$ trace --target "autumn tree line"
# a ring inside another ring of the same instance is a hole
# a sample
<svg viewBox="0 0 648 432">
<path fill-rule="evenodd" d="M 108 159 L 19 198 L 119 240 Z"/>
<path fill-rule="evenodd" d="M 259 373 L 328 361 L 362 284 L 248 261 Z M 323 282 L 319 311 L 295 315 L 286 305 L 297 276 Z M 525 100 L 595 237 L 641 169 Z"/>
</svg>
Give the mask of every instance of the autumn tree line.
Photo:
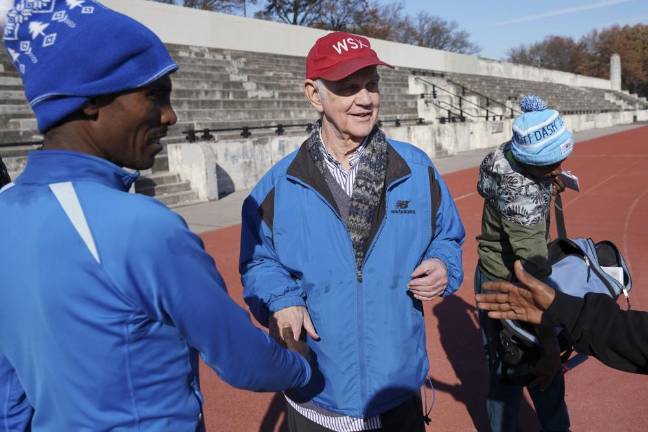
<svg viewBox="0 0 648 432">
<path fill-rule="evenodd" d="M 617 25 L 600 30 L 594 30 L 577 40 L 569 37 L 555 36 L 548 36 L 542 41 L 525 46 L 520 46 L 509 51 L 507 60 L 512 62 L 585 75 L 609 79 L 609 65 L 611 55 L 615 53 L 620 54 L 622 66 L 622 87 L 643 96 L 648 96 L 648 25 L 642 24 L 621 26 Z"/>
<path fill-rule="evenodd" d="M 342 30 L 376 38 L 465 54 L 478 54 L 481 48 L 472 41 L 468 32 L 460 28 L 457 23 L 425 12 L 413 16 L 406 14 L 402 3 L 373 0 L 153 0 L 162 2 L 232 14 L 249 16 L 254 5 L 254 17 L 297 25 L 333 30 Z M 515 63 L 609 79 L 609 63 L 612 53 L 619 53 L 622 63 L 622 82 L 623 88 L 648 97 L 648 25 L 637 24 L 632 26 L 615 26 L 593 31 L 577 40 L 570 37 L 556 36 L 547 36 L 544 40 L 527 45 L 521 45 L 510 49 L 503 60 Z"/>
</svg>

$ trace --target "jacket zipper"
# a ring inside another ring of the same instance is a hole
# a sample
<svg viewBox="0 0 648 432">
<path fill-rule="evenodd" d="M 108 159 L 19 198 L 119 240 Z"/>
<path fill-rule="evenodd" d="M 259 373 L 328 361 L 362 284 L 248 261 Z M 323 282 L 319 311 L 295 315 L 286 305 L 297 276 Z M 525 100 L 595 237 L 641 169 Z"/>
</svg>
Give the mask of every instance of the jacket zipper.
<svg viewBox="0 0 648 432">
<path fill-rule="evenodd" d="M 361 267 L 357 271 L 357 307 L 358 329 L 358 359 L 361 393 L 362 400 L 367 400 L 366 375 L 366 369 L 364 361 L 365 351 L 364 343 L 363 312 L 363 272 L 365 264 L 377 241 L 384 227 L 388 216 L 387 197 L 390 190 L 397 182 L 408 177 L 404 177 L 396 180 L 387 186 L 387 190 L 385 194 L 385 214 L 375 235 L 371 244 L 365 254 Z"/>
<path fill-rule="evenodd" d="M 352 240 L 345 223 L 338 213 L 326 199 L 318 192 L 310 186 L 293 177 L 293 179 L 316 194 L 331 210 L 343 226 L 348 238 L 350 247 L 352 260 L 355 270 L 356 283 L 357 287 L 356 291 L 357 309 L 358 351 L 358 362 L 360 381 L 361 400 L 366 400 L 367 396 L 366 379 L 366 373 L 364 359 L 364 355 L 365 349 L 364 345 L 363 310 L 363 285 L 363 272 L 364 266 L 370 253 L 373 249 L 378 238 L 383 229 L 387 216 L 387 194 L 396 183 L 409 177 L 407 176 L 396 180 L 387 186 L 387 193 L 385 193 L 385 214 L 375 235 L 370 246 L 367 250 L 360 268 L 356 268 L 355 257 L 355 253 Z"/>
</svg>

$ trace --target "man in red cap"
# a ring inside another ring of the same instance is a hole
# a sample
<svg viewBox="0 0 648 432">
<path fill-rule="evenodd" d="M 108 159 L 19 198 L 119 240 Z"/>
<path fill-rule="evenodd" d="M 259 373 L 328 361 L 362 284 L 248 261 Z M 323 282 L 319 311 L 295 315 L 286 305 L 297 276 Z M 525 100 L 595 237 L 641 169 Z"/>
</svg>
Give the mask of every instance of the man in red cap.
<svg viewBox="0 0 648 432">
<path fill-rule="evenodd" d="M 240 269 L 247 303 L 258 320 L 268 325 L 277 339 L 289 327 L 296 338 L 305 338 L 312 351 L 314 378 L 307 388 L 286 395 L 290 431 L 422 431 L 426 428 L 419 390 L 428 372 L 422 302 L 453 293 L 462 282 L 461 246 L 465 233 L 451 196 L 428 156 L 413 145 L 391 140 L 377 127 L 380 103 L 378 65 L 389 66 L 372 50 L 368 38 L 336 31 L 319 39 L 308 53 L 304 94 L 321 118 L 301 148 L 276 164 L 254 189 L 244 204 Z"/>
</svg>

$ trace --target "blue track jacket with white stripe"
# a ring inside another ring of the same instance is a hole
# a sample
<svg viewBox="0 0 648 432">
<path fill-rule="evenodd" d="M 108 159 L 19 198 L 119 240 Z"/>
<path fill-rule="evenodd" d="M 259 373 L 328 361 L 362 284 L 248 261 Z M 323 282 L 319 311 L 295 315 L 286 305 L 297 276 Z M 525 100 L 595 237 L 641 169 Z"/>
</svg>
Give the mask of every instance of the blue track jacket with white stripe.
<svg viewBox="0 0 648 432">
<path fill-rule="evenodd" d="M 306 306 L 321 340 L 307 340 L 315 356 L 316 372 L 310 386 L 302 391 L 288 394 L 295 401 L 311 400 L 320 407 L 342 414 L 357 417 L 368 417 L 380 414 L 400 404 L 417 392 L 428 371 L 428 364 L 422 303 L 410 296 L 407 285 L 415 268 L 425 259 L 438 258 L 446 264 L 449 280 L 445 296 L 459 288 L 463 278 L 461 247 L 466 234 L 450 193 L 427 155 L 419 149 L 409 144 L 388 140 L 385 195 L 372 226 L 368 249 L 361 272 L 357 271 L 351 239 L 324 178 L 313 162 L 305 145 L 276 164 L 261 180 L 244 203 L 240 264 L 245 298 L 251 310 L 260 322 L 267 322 L 270 313 L 291 306 Z"/>
<path fill-rule="evenodd" d="M 14 185 L 0 193 L 0 239 L 3 251 L 0 260 L 0 431 L 24 430 L 31 421 L 31 431 L 131 430 L 154 431 L 194 431 L 200 427 L 202 398 L 198 378 L 198 354 L 223 380 L 239 388 L 261 391 L 276 391 L 303 386 L 310 381 L 310 366 L 299 355 L 285 350 L 250 322 L 248 315 L 228 297 L 221 277 L 199 238 L 190 232 L 180 217 L 152 198 L 126 192 L 137 176 L 105 160 L 75 152 L 39 151 L 29 154 L 27 166 Z"/>
</svg>

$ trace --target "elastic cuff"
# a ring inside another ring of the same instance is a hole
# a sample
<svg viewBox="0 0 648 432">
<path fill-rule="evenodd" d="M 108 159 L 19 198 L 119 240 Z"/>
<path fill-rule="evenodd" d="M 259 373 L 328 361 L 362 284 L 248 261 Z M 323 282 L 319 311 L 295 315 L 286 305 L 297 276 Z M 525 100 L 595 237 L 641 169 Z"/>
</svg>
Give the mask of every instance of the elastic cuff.
<svg viewBox="0 0 648 432">
<path fill-rule="evenodd" d="M 438 261 L 443 264 L 446 270 L 446 272 L 448 275 L 449 277 L 449 269 L 448 265 L 446 261 L 443 257 L 437 256 L 431 256 L 425 259 L 427 260 L 431 260 L 433 259 Z"/>
<path fill-rule="evenodd" d="M 304 368 L 304 373 L 305 377 L 303 382 L 300 385 L 300 387 L 304 387 L 308 385 L 310 383 L 312 375 L 312 369 L 308 361 L 303 357 L 299 354 L 295 353 L 299 358 Z"/>
<path fill-rule="evenodd" d="M 294 295 L 294 294 L 281 297 L 268 303 L 267 307 L 271 313 L 273 313 L 285 308 L 293 306 L 305 306 L 304 299 L 299 295 Z"/>
<path fill-rule="evenodd" d="M 440 262 L 444 265 L 446 271 L 448 282 L 446 287 L 440 297 L 445 297 L 454 293 L 457 289 L 451 289 L 451 285 L 452 279 L 450 272 L 450 268 L 448 262 L 448 260 L 444 257 L 435 255 L 425 257 L 426 260 L 434 259 Z"/>
<path fill-rule="evenodd" d="M 584 300 L 580 298 L 568 295 L 556 290 L 554 301 L 543 315 L 542 320 L 542 324 L 551 325 L 553 326 L 560 325 L 564 326 L 567 331 L 571 332 L 578 319 Z"/>
</svg>

